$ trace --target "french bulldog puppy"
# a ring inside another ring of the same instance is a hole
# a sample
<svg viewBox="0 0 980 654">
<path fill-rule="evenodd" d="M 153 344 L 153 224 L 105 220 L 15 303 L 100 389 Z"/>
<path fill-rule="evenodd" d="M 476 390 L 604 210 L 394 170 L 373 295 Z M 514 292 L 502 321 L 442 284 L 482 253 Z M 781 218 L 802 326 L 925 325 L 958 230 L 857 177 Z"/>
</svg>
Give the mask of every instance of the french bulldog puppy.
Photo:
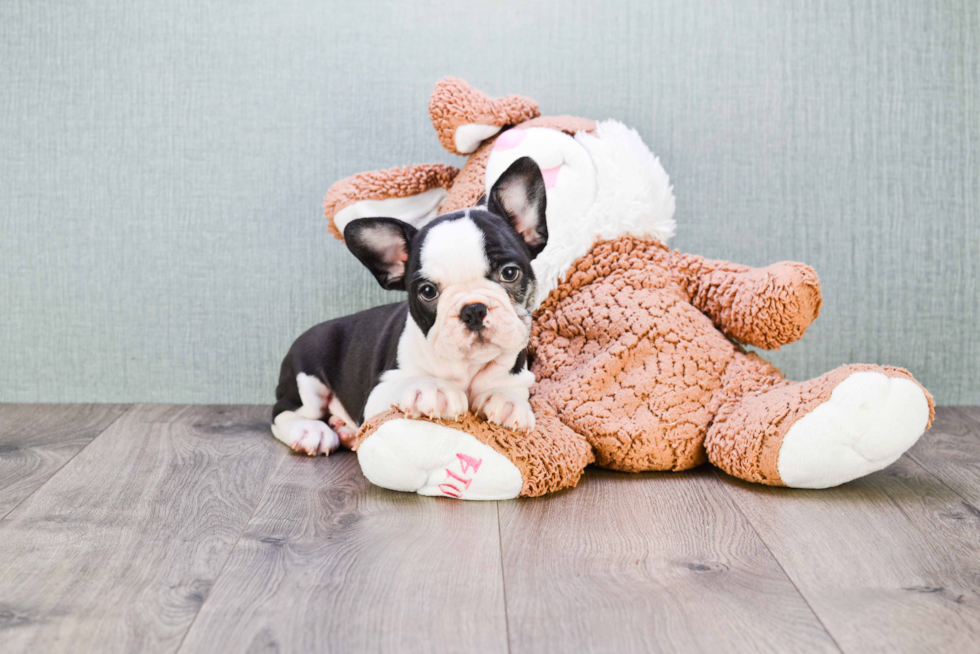
<svg viewBox="0 0 980 654">
<path fill-rule="evenodd" d="M 535 421 L 527 398 L 535 376 L 528 369 L 526 355 L 536 285 L 530 262 L 547 246 L 546 189 L 542 173 L 531 157 L 516 159 L 475 207 L 440 216 L 418 228 L 395 218 L 362 218 L 351 221 L 343 231 L 347 247 L 372 272 L 384 289 L 407 291 L 409 299 L 319 324 L 301 335 L 293 344 L 283 362 L 272 416 L 274 436 L 295 450 L 314 456 L 349 445 L 358 426 L 366 419 L 395 405 L 409 414 L 441 418 L 459 417 L 469 409 L 490 421 L 515 430 L 532 430 Z"/>
</svg>

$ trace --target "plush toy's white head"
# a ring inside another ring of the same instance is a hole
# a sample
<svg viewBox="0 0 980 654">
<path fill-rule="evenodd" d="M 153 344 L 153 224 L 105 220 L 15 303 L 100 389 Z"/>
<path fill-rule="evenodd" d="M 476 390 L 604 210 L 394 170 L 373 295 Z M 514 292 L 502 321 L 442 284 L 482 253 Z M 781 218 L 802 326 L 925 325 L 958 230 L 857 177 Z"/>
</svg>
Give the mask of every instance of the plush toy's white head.
<svg viewBox="0 0 980 654">
<path fill-rule="evenodd" d="M 649 150 L 637 132 L 614 120 L 597 123 L 595 133 L 579 132 L 574 137 L 555 129 L 534 127 L 525 129 L 511 129 L 498 136 L 487 164 L 485 182 L 488 190 L 512 162 L 523 156 L 530 156 L 542 169 L 547 189 L 547 218 L 550 234 L 547 246 L 533 263 L 539 286 L 538 299 L 542 300 L 556 287 L 573 262 L 587 253 L 597 240 L 614 238 L 628 234 L 666 241 L 675 233 L 675 201 L 668 176 L 660 162 Z"/>
<path fill-rule="evenodd" d="M 541 168 L 547 188 L 547 220 L 551 234 L 547 247 L 535 260 L 533 267 L 539 283 L 539 302 L 556 287 L 575 260 L 587 254 L 597 240 L 615 238 L 629 234 L 666 241 L 675 233 L 675 202 L 667 172 L 635 131 L 614 120 L 599 122 L 568 116 L 541 116 L 536 103 L 520 96 L 491 98 L 458 79 L 447 78 L 438 82 L 430 100 L 430 117 L 441 142 L 451 153 L 472 155 L 462 170 L 433 163 L 359 174 L 333 184 L 323 203 L 335 234 L 339 236 L 351 219 L 376 215 L 392 215 L 419 229 L 444 212 L 471 206 L 481 192 L 488 192 L 505 169 L 521 157 L 528 156 Z"/>
</svg>

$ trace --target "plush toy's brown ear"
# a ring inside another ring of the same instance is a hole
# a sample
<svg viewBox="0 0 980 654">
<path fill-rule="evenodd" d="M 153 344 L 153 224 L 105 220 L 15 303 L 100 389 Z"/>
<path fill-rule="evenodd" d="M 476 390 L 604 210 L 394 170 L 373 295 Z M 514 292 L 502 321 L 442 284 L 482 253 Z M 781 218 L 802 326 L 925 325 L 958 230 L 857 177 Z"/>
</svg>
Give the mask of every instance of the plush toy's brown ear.
<svg viewBox="0 0 980 654">
<path fill-rule="evenodd" d="M 439 214 L 441 204 L 447 195 L 447 190 L 460 170 L 453 167 L 441 164 L 421 164 L 398 168 L 360 173 L 334 183 L 327 192 L 324 201 L 324 212 L 329 221 L 330 232 L 337 238 L 342 240 L 345 227 L 354 219 L 376 216 L 389 216 L 397 218 L 418 228 Z"/>
<path fill-rule="evenodd" d="M 508 125 L 515 125 L 540 115 L 537 103 L 528 98 L 515 95 L 493 98 L 469 85 L 461 79 L 447 77 L 437 83 L 430 98 L 429 109 L 430 118 L 441 143 L 450 152 L 463 155 L 473 153 L 484 140 L 491 137 Z"/>
</svg>

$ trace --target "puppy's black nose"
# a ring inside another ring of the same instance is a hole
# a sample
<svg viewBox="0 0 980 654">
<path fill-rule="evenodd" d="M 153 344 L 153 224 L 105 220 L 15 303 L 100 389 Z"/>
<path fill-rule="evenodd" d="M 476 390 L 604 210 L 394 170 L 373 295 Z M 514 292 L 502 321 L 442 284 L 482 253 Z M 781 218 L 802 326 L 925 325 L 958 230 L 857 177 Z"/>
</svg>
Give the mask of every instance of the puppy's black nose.
<svg viewBox="0 0 980 654">
<path fill-rule="evenodd" d="M 467 304 L 460 310 L 460 319 L 470 331 L 480 331 L 483 327 L 483 321 L 487 314 L 487 306 L 481 303 Z"/>
</svg>

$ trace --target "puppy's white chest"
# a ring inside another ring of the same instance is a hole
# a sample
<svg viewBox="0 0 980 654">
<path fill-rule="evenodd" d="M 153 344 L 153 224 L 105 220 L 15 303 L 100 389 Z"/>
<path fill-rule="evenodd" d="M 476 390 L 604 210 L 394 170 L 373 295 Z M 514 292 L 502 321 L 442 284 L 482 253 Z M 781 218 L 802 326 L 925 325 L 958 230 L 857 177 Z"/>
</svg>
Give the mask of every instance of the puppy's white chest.
<svg viewBox="0 0 980 654">
<path fill-rule="evenodd" d="M 527 405 L 530 385 L 534 382 L 533 374 L 526 370 L 513 375 L 512 370 L 520 350 L 505 353 L 488 362 L 447 361 L 437 356 L 416 324 L 410 319 L 399 342 L 398 358 L 399 368 L 384 373 L 380 382 L 372 391 L 365 407 L 365 420 L 394 406 L 411 415 L 422 415 L 441 418 L 457 418 L 470 409 L 483 413 L 490 411 L 487 416 L 502 424 L 509 416 L 512 428 L 526 429 L 533 425 L 533 417 Z"/>
</svg>

